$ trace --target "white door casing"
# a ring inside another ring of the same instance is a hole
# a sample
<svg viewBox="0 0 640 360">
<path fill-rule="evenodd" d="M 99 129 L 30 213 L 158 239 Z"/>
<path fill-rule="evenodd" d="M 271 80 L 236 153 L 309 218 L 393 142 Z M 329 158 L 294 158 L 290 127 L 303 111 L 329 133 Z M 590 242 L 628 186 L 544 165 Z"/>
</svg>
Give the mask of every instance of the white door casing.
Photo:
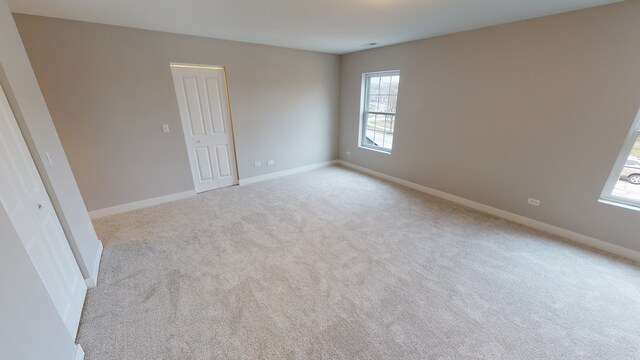
<svg viewBox="0 0 640 360">
<path fill-rule="evenodd" d="M 69 332 L 72 338 L 75 339 L 87 288 L 58 218 L 42 181 L 2 88 L 0 86 L 0 202 L 8 214 L 32 262 Z M 12 289 L 3 289 L 4 292 Z"/>
<path fill-rule="evenodd" d="M 227 91 L 225 71 L 224 67 L 175 64 L 171 64 L 172 74 L 182 122 L 195 189 L 198 193 L 237 184 L 238 180 L 233 134 Z"/>
</svg>

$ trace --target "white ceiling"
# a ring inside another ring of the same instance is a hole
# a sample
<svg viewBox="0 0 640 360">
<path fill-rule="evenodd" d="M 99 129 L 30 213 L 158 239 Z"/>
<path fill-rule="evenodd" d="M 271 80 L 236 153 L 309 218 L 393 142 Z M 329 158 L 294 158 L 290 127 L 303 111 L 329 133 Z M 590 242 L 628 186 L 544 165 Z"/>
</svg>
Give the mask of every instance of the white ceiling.
<svg viewBox="0 0 640 360">
<path fill-rule="evenodd" d="M 334 53 L 347 53 L 371 47 L 362 45 L 374 42 L 381 46 L 445 34 L 618 2 L 621 0 L 8 0 L 13 12 L 154 30 Z"/>
</svg>

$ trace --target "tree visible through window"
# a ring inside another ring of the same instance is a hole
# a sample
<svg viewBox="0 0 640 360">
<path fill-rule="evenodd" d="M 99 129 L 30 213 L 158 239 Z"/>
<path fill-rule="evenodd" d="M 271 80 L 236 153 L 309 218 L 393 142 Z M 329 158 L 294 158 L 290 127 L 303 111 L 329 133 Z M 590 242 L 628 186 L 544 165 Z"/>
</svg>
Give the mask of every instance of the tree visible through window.
<svg viewBox="0 0 640 360">
<path fill-rule="evenodd" d="M 398 96 L 398 92 L 400 77 L 399 71 L 387 71 L 364 74 L 363 89 L 364 97 L 361 122 L 360 147 L 375 149 L 390 153 L 393 145 L 396 114 L 396 107 Z"/>
<path fill-rule="evenodd" d="M 634 124 L 634 128 L 630 132 L 603 192 L 603 199 L 637 207 L 640 207 L 640 113 Z"/>
</svg>

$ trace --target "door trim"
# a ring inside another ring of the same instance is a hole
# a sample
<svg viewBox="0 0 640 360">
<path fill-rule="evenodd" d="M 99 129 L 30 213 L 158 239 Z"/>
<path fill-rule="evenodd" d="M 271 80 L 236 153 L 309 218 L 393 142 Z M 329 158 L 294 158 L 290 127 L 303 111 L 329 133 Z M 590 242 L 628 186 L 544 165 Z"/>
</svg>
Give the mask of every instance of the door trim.
<svg viewBox="0 0 640 360">
<path fill-rule="evenodd" d="M 86 284 L 88 289 L 95 288 L 97 285 L 100 263 L 102 255 L 103 249 L 103 245 L 101 241 L 98 241 L 98 246 L 96 252 L 94 265 L 92 275 L 91 273 L 90 277 L 85 279 Z"/>
<path fill-rule="evenodd" d="M 230 134 L 233 145 L 233 154 L 235 162 L 235 168 L 237 176 L 238 184 L 239 185 L 241 177 L 239 171 L 237 149 L 234 125 L 229 91 L 227 71 L 225 65 L 216 65 L 196 64 L 172 62 L 170 64 L 170 68 L 182 68 L 201 69 L 222 70 L 223 74 L 225 91 L 227 102 L 227 109 L 229 117 L 230 127 Z M 183 123 L 181 120 L 181 126 L 184 134 L 185 131 Z M 187 156 L 190 150 L 187 144 Z M 195 188 L 195 177 L 194 180 L 193 178 Z"/>
</svg>

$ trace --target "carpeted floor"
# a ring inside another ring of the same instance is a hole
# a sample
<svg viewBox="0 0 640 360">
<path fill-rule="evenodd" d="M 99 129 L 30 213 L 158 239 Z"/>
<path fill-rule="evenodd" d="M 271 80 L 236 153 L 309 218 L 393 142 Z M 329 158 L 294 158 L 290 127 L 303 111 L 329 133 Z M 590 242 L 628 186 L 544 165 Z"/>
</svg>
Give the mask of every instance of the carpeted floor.
<svg viewBox="0 0 640 360">
<path fill-rule="evenodd" d="M 78 338 L 89 359 L 587 359 L 640 359 L 640 266 L 569 244 L 559 239 L 340 167 L 331 167 L 249 186 L 225 188 L 185 200 L 96 220 L 96 228 L 105 245 L 98 287 L 89 291 Z"/>
</svg>

